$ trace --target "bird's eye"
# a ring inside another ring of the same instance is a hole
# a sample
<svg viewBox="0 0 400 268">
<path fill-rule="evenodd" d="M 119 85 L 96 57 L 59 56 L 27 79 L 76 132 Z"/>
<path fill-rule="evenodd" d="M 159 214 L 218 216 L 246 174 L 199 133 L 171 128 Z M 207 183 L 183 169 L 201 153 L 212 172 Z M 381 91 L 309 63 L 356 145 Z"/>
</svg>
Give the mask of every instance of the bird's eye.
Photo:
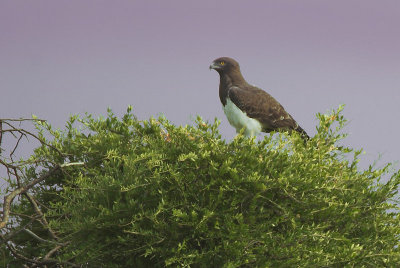
<svg viewBox="0 0 400 268">
<path fill-rule="evenodd" d="M 220 65 L 222 66 L 226 64 L 225 63 L 224 61 L 220 61 Z"/>
</svg>

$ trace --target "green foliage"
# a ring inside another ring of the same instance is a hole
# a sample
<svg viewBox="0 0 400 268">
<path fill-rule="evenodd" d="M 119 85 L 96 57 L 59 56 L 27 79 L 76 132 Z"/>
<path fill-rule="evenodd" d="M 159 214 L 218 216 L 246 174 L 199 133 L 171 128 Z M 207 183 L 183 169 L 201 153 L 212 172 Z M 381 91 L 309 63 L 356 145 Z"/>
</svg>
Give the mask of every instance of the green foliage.
<svg viewBox="0 0 400 268">
<path fill-rule="evenodd" d="M 345 136 L 339 133 L 345 123 L 340 108 L 328 115 L 318 114 L 317 134 L 305 144 L 300 136 L 294 133 L 290 136 L 286 134 L 266 135 L 263 140 L 248 139 L 241 135 L 229 142 L 222 140 L 218 130 L 218 121 L 210 124 L 198 117 L 194 126 L 175 126 L 163 118 L 138 121 L 129 110 L 120 120 L 110 110 L 106 118 L 94 119 L 89 115 L 82 119 L 73 116 L 63 131 L 53 129 L 43 122 L 38 125 L 42 138 L 51 134 L 51 144 L 64 154 L 46 146 L 39 147 L 32 158 L 44 172 L 56 164 L 83 161 L 86 165 L 68 167 L 58 174 L 35 188 L 35 195 L 42 205 L 50 225 L 63 242 L 69 243 L 58 252 L 57 258 L 91 267 L 352 267 L 396 267 L 400 262 L 399 244 L 400 224 L 396 196 L 400 178 L 400 173 L 392 171 L 389 164 L 379 169 L 371 166 L 368 170 L 359 170 L 358 163 L 360 152 L 337 144 Z M 47 251 L 53 247 L 32 240 L 24 249 L 32 255 L 39 250 Z M 36 176 L 33 168 L 28 174 L 27 181 Z M 29 208 L 21 201 L 20 208 L 21 212 Z M 386 183 L 380 180 L 383 176 L 391 177 Z"/>
</svg>

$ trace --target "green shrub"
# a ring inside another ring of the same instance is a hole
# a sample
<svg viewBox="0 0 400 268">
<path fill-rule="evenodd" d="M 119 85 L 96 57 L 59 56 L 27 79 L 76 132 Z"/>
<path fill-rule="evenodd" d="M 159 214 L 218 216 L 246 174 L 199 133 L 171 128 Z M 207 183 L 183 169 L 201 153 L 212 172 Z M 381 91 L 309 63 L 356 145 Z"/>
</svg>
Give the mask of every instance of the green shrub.
<svg viewBox="0 0 400 268">
<path fill-rule="evenodd" d="M 51 227 L 66 245 L 60 249 L 55 258 L 90 267 L 357 267 L 394 267 L 400 264 L 399 244 L 400 224 L 396 196 L 400 178 L 400 173 L 392 170 L 389 165 L 379 169 L 372 167 L 361 171 L 358 166 L 360 152 L 337 144 L 345 136 L 339 133 L 345 122 L 340 108 L 328 115 L 318 114 L 317 134 L 305 144 L 297 133 L 290 135 L 284 133 L 266 136 L 260 141 L 239 135 L 231 141 L 222 140 L 218 130 L 218 121 L 210 124 L 198 118 L 194 126 L 175 126 L 163 118 L 139 121 L 129 111 L 119 120 L 110 110 L 107 118 L 93 119 L 90 115 L 84 118 L 72 117 L 63 131 L 53 129 L 44 123 L 39 124 L 42 138 L 51 134 L 51 142 L 62 154 L 47 146 L 40 147 L 32 157 L 45 172 L 53 166 L 67 162 L 85 162 L 84 166 L 67 167 L 34 189 L 35 196 L 39 200 Z M 48 251 L 54 245 L 44 245 L 37 242 L 23 249 L 30 252 Z M 27 181 L 37 175 L 32 171 L 27 173 Z M 22 201 L 20 211 L 29 208 Z M 386 182 L 380 179 L 386 176 L 391 178 Z"/>
</svg>

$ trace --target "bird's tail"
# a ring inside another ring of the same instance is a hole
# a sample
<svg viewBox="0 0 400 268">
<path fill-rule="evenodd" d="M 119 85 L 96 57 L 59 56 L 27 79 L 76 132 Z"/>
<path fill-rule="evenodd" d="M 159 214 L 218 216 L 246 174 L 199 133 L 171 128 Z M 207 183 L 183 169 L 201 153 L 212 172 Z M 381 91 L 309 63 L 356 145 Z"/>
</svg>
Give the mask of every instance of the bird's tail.
<svg viewBox="0 0 400 268">
<path fill-rule="evenodd" d="M 307 134 L 305 130 L 304 130 L 299 126 L 298 125 L 296 129 L 295 129 L 301 136 L 306 143 L 310 138 L 308 134 Z"/>
</svg>

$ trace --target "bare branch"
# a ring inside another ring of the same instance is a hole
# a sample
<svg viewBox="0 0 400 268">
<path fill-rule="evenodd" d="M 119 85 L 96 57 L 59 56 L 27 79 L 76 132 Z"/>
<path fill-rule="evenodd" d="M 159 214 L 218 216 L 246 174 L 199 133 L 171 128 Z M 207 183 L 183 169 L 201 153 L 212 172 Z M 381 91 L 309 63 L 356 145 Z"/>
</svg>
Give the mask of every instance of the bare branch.
<svg viewBox="0 0 400 268">
<path fill-rule="evenodd" d="M 36 135 L 22 128 L 17 128 L 3 119 L 3 121 L 2 122 L 12 128 L 10 129 L 4 129 L 3 128 L 2 133 L 9 132 L 14 135 L 15 139 L 16 137 L 14 133 L 15 132 L 17 132 L 26 136 L 30 136 L 34 138 L 40 142 L 40 143 L 49 147 L 53 149 L 59 153 L 59 154 L 63 155 L 64 154 L 55 147 L 50 144 L 49 144 L 42 139 L 40 138 Z M 1 122 L 1 118 L 0 120 Z"/>
<path fill-rule="evenodd" d="M 11 203 L 16 196 L 25 192 L 31 188 L 38 183 L 48 178 L 49 177 L 59 169 L 61 168 L 58 165 L 45 174 L 34 180 L 25 186 L 16 189 L 9 194 L 4 197 L 3 211 L 3 215 L 2 220 L 0 223 L 0 229 L 4 228 L 8 221 L 11 204 Z"/>
<path fill-rule="evenodd" d="M 63 247 L 60 245 L 58 245 L 55 247 L 47 253 L 44 257 L 44 259 L 48 259 L 56 252 Z"/>
<path fill-rule="evenodd" d="M 28 199 L 32 205 L 36 213 L 41 217 L 40 222 L 49 232 L 53 239 L 58 240 L 58 238 L 52 229 L 50 228 L 48 223 L 44 215 L 40 209 L 35 199 L 30 194 L 26 193 L 23 194 L 28 198 Z"/>
<path fill-rule="evenodd" d="M 48 120 L 33 118 L 21 118 L 17 119 L 7 118 L 0 118 L 0 121 L 12 121 L 16 122 L 27 121 L 36 121 L 45 122 Z"/>
<path fill-rule="evenodd" d="M 3 134 L 3 130 L 2 132 L 3 128 L 3 122 L 4 121 L 0 120 L 0 155 L 1 153 L 1 146 Z"/>
<path fill-rule="evenodd" d="M 35 264 L 35 266 L 33 267 L 42 266 L 48 264 L 61 264 L 68 265 L 72 267 L 81 267 L 81 265 L 79 265 L 66 261 L 61 261 L 54 259 L 47 258 L 47 259 L 40 260 L 30 259 L 26 257 L 19 253 L 18 252 L 12 245 L 8 244 L 6 244 L 8 248 L 15 257 L 19 259 L 23 260 L 29 263 Z"/>
<path fill-rule="evenodd" d="M 85 163 L 81 162 L 78 162 L 74 163 L 67 163 L 53 167 L 52 169 L 38 178 L 32 181 L 25 186 L 17 188 L 9 194 L 4 197 L 3 212 L 3 216 L 1 221 L 0 222 L 0 229 L 4 228 L 6 225 L 8 221 L 9 217 L 11 204 L 14 198 L 18 195 L 24 193 L 37 184 L 46 179 L 52 175 L 61 168 L 70 166 L 75 165 L 82 165 Z"/>
<path fill-rule="evenodd" d="M 60 166 L 62 168 L 72 166 L 83 165 L 86 163 L 82 162 L 73 162 L 69 163 L 65 163 Z"/>
<path fill-rule="evenodd" d="M 13 160 L 13 156 L 22 138 L 22 137 L 26 136 L 25 134 L 21 134 L 16 143 L 14 147 L 9 156 L 10 156 L 10 159 Z"/>
<path fill-rule="evenodd" d="M 6 168 L 11 168 L 18 167 L 12 164 L 8 163 L 7 163 L 0 159 L 0 164 L 4 165 Z"/>
<path fill-rule="evenodd" d="M 15 257 L 29 263 L 39 264 L 41 262 L 31 259 L 30 259 L 24 256 L 19 253 L 18 252 L 11 244 L 7 243 L 6 244 L 7 247 L 13 255 Z"/>
<path fill-rule="evenodd" d="M 24 230 L 35 221 L 38 217 L 37 215 L 36 217 L 32 217 L 28 223 L 27 223 L 22 227 L 17 230 L 14 231 L 5 235 L 0 235 L 0 238 L 3 240 L 0 243 L 1 244 L 6 243 L 13 237 L 19 233 Z"/>
<path fill-rule="evenodd" d="M 67 244 L 65 243 L 60 243 L 53 241 L 47 240 L 40 237 L 28 229 L 24 229 L 24 231 L 31 235 L 33 237 L 41 242 L 48 243 L 60 246 L 63 246 Z"/>
<path fill-rule="evenodd" d="M 28 191 L 36 185 L 49 178 L 64 168 L 69 166 L 78 165 L 85 165 L 81 162 L 77 163 L 52 164 L 55 165 L 45 173 L 24 185 L 20 177 L 22 173 L 21 167 L 40 162 L 40 160 L 29 161 L 14 161 L 15 155 L 22 142 L 24 136 L 28 141 L 31 136 L 43 145 L 58 152 L 61 156 L 67 156 L 39 135 L 21 127 L 23 121 L 45 122 L 45 120 L 39 119 L 30 119 L 22 118 L 18 119 L 0 118 L 0 155 L 3 155 L 0 159 L 0 165 L 4 167 L 8 175 L 9 183 L 12 183 L 12 179 L 16 180 L 15 188 L 10 190 L 3 198 L 2 211 L 0 211 L 0 229 L 6 230 L 7 234 L 0 233 L 0 245 L 5 244 L 15 258 L 21 260 L 25 263 L 24 267 L 39 267 L 56 266 L 81 267 L 68 261 L 60 261 L 56 259 L 50 259 L 53 255 L 69 242 L 65 243 L 58 242 L 59 238 L 51 228 L 42 210 L 43 208 Z M 35 239 L 41 242 L 54 245 L 54 247 L 41 258 L 26 257 L 22 251 L 20 253 L 18 246 L 11 240 L 22 231 L 25 232 Z M 12 212 L 11 209 L 14 198 L 22 194 L 26 196 L 35 212 L 33 215 L 26 215 Z M 36 220 L 49 232 L 50 238 L 48 239 L 41 237 L 28 228 Z M 7 154 L 8 158 L 3 156 L 4 149 L 2 148 L 4 137 L 8 134 L 15 138 L 14 143 Z M 22 226 L 17 227 L 12 224 L 9 227 L 8 224 L 12 215 L 20 217 L 27 217 L 29 221 Z"/>
</svg>

